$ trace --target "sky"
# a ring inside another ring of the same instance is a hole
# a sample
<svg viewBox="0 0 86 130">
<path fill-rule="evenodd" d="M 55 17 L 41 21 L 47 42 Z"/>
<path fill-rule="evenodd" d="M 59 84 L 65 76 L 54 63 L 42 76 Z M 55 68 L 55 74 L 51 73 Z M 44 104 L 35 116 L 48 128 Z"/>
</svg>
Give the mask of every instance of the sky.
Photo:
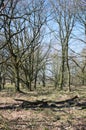
<svg viewBox="0 0 86 130">
<path fill-rule="evenodd" d="M 79 38 L 85 40 L 85 34 L 83 29 L 79 27 L 80 25 L 79 26 L 77 22 L 77 28 L 76 26 L 73 32 L 72 31 L 73 37 L 73 38 L 74 39 L 70 40 L 69 45 L 70 48 L 76 52 L 79 53 L 81 52 L 83 48 L 86 48 L 86 44 L 82 42 L 79 40 L 78 41 Z M 51 47 L 53 48 L 53 52 L 55 48 L 55 52 L 57 49 L 57 51 L 61 49 L 61 47 L 59 43 L 57 33 L 53 31 L 57 31 L 58 27 L 57 29 L 57 24 L 55 24 L 52 20 L 50 23 L 50 28 L 47 27 L 46 29 L 45 38 L 44 36 L 44 41 L 46 41 L 46 43 L 51 43 Z"/>
<path fill-rule="evenodd" d="M 69 46 L 70 48 L 76 52 L 79 53 L 84 49 L 82 48 L 86 48 L 86 43 L 84 43 L 79 40 L 80 39 L 84 40 L 86 42 L 85 40 L 86 40 L 85 32 L 82 26 L 77 22 L 76 25 L 73 30 L 72 35 L 73 39 L 71 41 L 70 39 Z M 51 42 L 51 44 L 53 47 L 53 48 L 57 49 L 57 51 L 62 48 L 60 47 L 62 46 L 58 45 L 59 41 L 58 42 L 58 37 L 57 33 L 58 29 L 57 23 L 54 22 L 50 16 L 51 19 L 48 24 L 47 28 L 46 29 L 46 34 L 44 40 L 45 41 L 48 43 Z M 83 5 L 81 6 L 85 6 L 86 4 L 86 0 L 80 0 L 81 3 L 79 3 Z"/>
</svg>

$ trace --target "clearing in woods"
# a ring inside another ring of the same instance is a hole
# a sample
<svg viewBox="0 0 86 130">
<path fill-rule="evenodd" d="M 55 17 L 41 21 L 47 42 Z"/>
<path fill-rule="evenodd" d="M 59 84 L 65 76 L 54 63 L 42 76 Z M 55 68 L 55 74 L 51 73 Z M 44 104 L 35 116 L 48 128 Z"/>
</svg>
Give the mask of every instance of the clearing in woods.
<svg viewBox="0 0 86 130">
<path fill-rule="evenodd" d="M 86 86 L 83 86 L 79 87 L 73 88 L 72 92 L 63 91 L 59 91 L 54 89 L 51 87 L 39 88 L 35 91 L 28 92 L 22 93 L 15 93 L 13 89 L 12 88 L 8 89 L 5 89 L 0 92 L 0 130 L 86 130 Z"/>
</svg>

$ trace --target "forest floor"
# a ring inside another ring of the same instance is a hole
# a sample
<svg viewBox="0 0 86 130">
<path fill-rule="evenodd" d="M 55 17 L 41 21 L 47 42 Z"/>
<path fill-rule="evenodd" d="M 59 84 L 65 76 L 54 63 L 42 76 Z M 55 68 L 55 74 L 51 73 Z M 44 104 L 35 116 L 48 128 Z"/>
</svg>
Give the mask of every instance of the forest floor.
<svg viewBox="0 0 86 130">
<path fill-rule="evenodd" d="M 24 93 L 15 93 L 13 89 L 11 88 L 2 90 L 0 93 L 0 130 L 86 130 L 86 86 L 77 87 L 75 88 L 74 86 L 72 92 L 65 91 L 58 91 L 58 89 L 55 90 L 55 89 L 51 87 L 39 88 L 35 91 L 33 91 L 29 92 L 25 90 Z"/>
</svg>

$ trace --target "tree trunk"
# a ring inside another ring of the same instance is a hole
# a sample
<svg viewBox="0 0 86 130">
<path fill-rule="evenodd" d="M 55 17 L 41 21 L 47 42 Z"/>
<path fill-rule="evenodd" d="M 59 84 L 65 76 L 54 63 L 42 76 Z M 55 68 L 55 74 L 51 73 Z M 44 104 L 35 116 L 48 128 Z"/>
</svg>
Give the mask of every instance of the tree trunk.
<svg viewBox="0 0 86 130">
<path fill-rule="evenodd" d="M 69 90 L 70 91 L 71 91 L 70 84 L 70 70 L 68 57 L 68 44 L 67 42 L 66 49 L 66 58 L 67 70 L 68 78 L 67 79 L 67 83 Z"/>
<path fill-rule="evenodd" d="M 82 85 L 85 85 L 85 79 L 84 74 L 84 70 L 82 70 Z"/>
<path fill-rule="evenodd" d="M 20 89 L 19 82 L 20 84 L 19 75 L 19 67 L 17 65 L 15 68 L 15 88 L 18 93 L 20 90 Z"/>
<path fill-rule="evenodd" d="M 35 76 L 34 87 L 34 89 L 36 89 L 37 79 L 37 73 Z"/>
<path fill-rule="evenodd" d="M 43 87 L 47 86 L 45 84 L 45 72 L 43 72 L 43 76 L 42 79 L 43 77 L 42 81 Z"/>
<path fill-rule="evenodd" d="M 45 80 L 42 80 L 43 86 L 43 87 L 47 86 L 45 84 Z"/>
<path fill-rule="evenodd" d="M 2 87 L 1 86 L 2 82 L 1 71 L 0 74 L 0 92 Z"/>
<path fill-rule="evenodd" d="M 67 65 L 68 77 L 68 82 L 67 80 L 69 91 L 71 91 L 70 82 L 70 69 L 69 64 L 67 59 Z"/>
<path fill-rule="evenodd" d="M 55 78 L 54 84 L 55 86 L 55 90 L 57 88 L 58 82 L 58 78 L 56 73 Z"/>
<path fill-rule="evenodd" d="M 58 84 L 56 80 L 55 83 L 55 89 L 56 89 Z"/>
<path fill-rule="evenodd" d="M 32 91 L 32 81 L 30 81 L 29 86 L 29 90 Z"/>
<path fill-rule="evenodd" d="M 2 79 L 2 87 L 4 90 L 5 86 L 4 88 L 5 84 L 5 76 L 3 76 Z"/>
<path fill-rule="evenodd" d="M 63 51 L 65 51 L 62 47 L 62 57 L 61 70 L 60 79 L 59 86 L 61 90 L 63 90 L 64 82 L 64 75 L 65 65 L 64 67 L 65 63 L 65 52 Z"/>
<path fill-rule="evenodd" d="M 42 69 L 42 83 L 44 88 L 46 85 L 45 83 L 46 77 L 45 73 L 46 69 L 46 68 L 45 63 Z"/>
</svg>

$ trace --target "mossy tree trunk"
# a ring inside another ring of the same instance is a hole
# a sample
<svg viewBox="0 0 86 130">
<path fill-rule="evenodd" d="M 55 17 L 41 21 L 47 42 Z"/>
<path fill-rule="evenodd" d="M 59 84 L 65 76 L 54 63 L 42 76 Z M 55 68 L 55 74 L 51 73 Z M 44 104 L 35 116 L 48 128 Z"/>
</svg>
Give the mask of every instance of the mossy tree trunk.
<svg viewBox="0 0 86 130">
<path fill-rule="evenodd" d="M 69 91 L 71 91 L 70 82 L 70 68 L 69 63 L 68 50 L 68 43 L 67 41 L 66 48 L 66 61 L 67 73 L 67 83 Z"/>
<path fill-rule="evenodd" d="M 65 51 L 63 45 L 62 47 L 62 53 L 61 66 L 61 73 L 60 71 L 61 75 L 60 73 L 60 79 L 59 86 L 61 90 L 63 90 L 64 82 L 64 77 L 65 65 Z"/>
</svg>

